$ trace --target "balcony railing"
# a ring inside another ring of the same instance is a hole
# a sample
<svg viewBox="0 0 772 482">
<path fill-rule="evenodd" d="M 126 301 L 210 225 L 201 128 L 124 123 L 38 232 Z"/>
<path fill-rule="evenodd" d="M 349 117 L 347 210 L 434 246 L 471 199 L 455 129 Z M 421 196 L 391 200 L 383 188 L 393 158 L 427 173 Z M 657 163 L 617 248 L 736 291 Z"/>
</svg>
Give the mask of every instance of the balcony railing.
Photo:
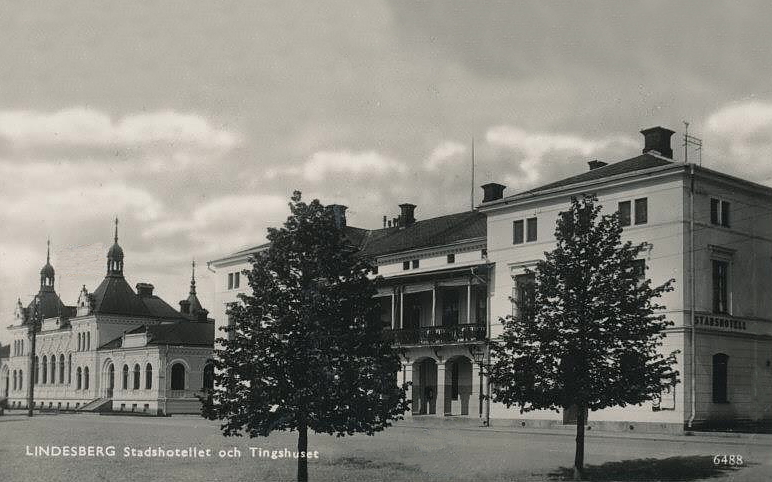
<svg viewBox="0 0 772 482">
<path fill-rule="evenodd" d="M 486 326 L 482 324 L 460 324 L 458 325 L 423 327 L 411 329 L 384 330 L 384 335 L 398 345 L 430 345 L 484 341 L 486 337 Z"/>
</svg>

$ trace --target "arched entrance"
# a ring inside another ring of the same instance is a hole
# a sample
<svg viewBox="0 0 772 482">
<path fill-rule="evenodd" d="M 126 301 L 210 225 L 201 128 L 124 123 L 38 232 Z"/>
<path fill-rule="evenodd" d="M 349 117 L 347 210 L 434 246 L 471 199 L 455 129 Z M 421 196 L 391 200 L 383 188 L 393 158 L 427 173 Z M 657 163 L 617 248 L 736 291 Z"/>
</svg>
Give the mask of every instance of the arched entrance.
<svg viewBox="0 0 772 482">
<path fill-rule="evenodd" d="M 104 373 L 106 378 L 104 385 L 105 387 L 105 397 L 112 398 L 113 396 L 115 384 L 115 370 L 113 362 L 109 362 Z"/>
<path fill-rule="evenodd" d="M 428 358 L 424 358 L 413 363 L 413 413 L 422 415 L 425 414 L 436 414 L 437 386 L 437 366 L 435 360 Z"/>
<path fill-rule="evenodd" d="M 472 391 L 473 378 L 472 375 L 472 363 L 466 356 L 458 356 L 448 360 L 445 365 L 445 413 L 452 415 L 469 415 L 469 408 Z"/>
</svg>

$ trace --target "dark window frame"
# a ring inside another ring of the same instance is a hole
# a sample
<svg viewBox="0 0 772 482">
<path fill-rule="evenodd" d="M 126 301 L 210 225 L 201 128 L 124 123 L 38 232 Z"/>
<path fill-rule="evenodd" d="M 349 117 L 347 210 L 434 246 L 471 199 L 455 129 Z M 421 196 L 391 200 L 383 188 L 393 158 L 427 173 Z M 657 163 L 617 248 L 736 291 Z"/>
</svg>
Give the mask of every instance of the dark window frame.
<svg viewBox="0 0 772 482">
<path fill-rule="evenodd" d="M 403 261 L 403 271 L 405 270 L 409 270 L 410 268 L 410 261 Z"/>
<path fill-rule="evenodd" d="M 618 203 L 618 210 L 619 220 L 620 226 L 624 227 L 631 226 L 632 220 L 632 202 L 628 200 L 626 201 L 622 201 Z"/>
<path fill-rule="evenodd" d="M 513 221 L 513 244 L 523 244 L 525 241 L 525 221 L 521 219 L 522 220 L 517 220 Z"/>
<path fill-rule="evenodd" d="M 713 403 L 717 403 L 724 404 L 729 403 L 728 396 L 728 366 L 729 356 L 723 353 L 715 353 L 712 358 L 712 399 Z"/>
<path fill-rule="evenodd" d="M 526 242 L 533 242 L 537 241 L 538 237 L 538 221 L 537 217 L 526 218 Z"/>
<path fill-rule="evenodd" d="M 415 259 L 413 260 L 412 261 L 412 269 L 418 269 L 420 266 L 420 261 L 419 259 Z"/>
<path fill-rule="evenodd" d="M 711 224 L 717 226 L 730 227 L 730 215 L 731 203 L 722 199 L 712 197 L 710 200 L 710 220 Z"/>
<path fill-rule="evenodd" d="M 712 297 L 712 307 L 713 313 L 720 314 L 730 314 L 729 300 L 730 288 L 730 261 L 719 259 L 711 259 Z"/>
<path fill-rule="evenodd" d="M 455 263 L 455 254 L 453 253 L 451 253 L 447 255 L 446 260 L 448 264 L 452 264 Z"/>
<path fill-rule="evenodd" d="M 635 225 L 640 225 L 648 223 L 648 200 L 645 196 L 644 198 L 638 198 L 634 200 L 634 221 Z"/>
</svg>

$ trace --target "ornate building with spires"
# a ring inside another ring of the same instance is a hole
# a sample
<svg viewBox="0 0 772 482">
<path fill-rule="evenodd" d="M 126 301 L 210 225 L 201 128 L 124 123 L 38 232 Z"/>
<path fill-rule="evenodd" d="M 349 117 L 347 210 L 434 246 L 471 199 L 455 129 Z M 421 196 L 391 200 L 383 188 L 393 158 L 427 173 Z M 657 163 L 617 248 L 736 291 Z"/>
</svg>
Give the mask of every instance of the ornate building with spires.
<svg viewBox="0 0 772 482">
<path fill-rule="evenodd" d="M 188 297 L 180 302 L 178 310 L 153 293 L 153 284 L 138 282 L 134 291 L 124 276 L 124 252 L 119 244 L 116 219 L 115 240 L 107 254 L 106 276 L 92 293 L 83 285 L 74 306 L 65 305 L 55 290 L 55 271 L 50 261 L 50 252 L 40 274 L 40 288 L 33 301 L 25 306 L 19 299 L 11 326 L 11 344 L 0 352 L 0 398 L 6 397 L 10 409 L 28 407 L 30 382 L 34 384 L 34 406 L 39 409 L 86 411 L 140 412 L 157 415 L 200 412 L 199 396 L 213 385 L 213 368 L 211 361 L 215 326 L 197 298 L 194 261 Z M 32 351 L 32 330 L 36 320 L 38 324 L 34 355 Z"/>
</svg>

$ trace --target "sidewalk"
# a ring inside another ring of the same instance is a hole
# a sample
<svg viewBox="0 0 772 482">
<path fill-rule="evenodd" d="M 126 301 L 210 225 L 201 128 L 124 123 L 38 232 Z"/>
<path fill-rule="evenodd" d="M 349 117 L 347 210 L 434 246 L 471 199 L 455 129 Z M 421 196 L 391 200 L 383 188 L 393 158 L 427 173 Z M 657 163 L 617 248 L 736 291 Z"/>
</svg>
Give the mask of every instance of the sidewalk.
<svg viewBox="0 0 772 482">
<path fill-rule="evenodd" d="M 598 438 L 614 438 L 632 440 L 655 440 L 689 442 L 712 443 L 724 445 L 759 445 L 772 447 L 772 434 L 702 431 L 690 431 L 679 434 L 653 433 L 618 431 L 606 431 L 594 429 L 584 431 L 587 439 Z M 545 428 L 509 426 L 503 425 L 486 427 L 474 424 L 469 420 L 468 424 L 460 421 L 447 422 L 438 418 L 436 422 L 427 418 L 419 420 L 404 420 L 394 423 L 395 427 L 411 428 L 426 430 L 455 430 L 477 432 L 489 432 L 549 435 L 554 436 L 575 437 L 576 433 L 575 426 L 566 426 L 562 428 Z"/>
</svg>

